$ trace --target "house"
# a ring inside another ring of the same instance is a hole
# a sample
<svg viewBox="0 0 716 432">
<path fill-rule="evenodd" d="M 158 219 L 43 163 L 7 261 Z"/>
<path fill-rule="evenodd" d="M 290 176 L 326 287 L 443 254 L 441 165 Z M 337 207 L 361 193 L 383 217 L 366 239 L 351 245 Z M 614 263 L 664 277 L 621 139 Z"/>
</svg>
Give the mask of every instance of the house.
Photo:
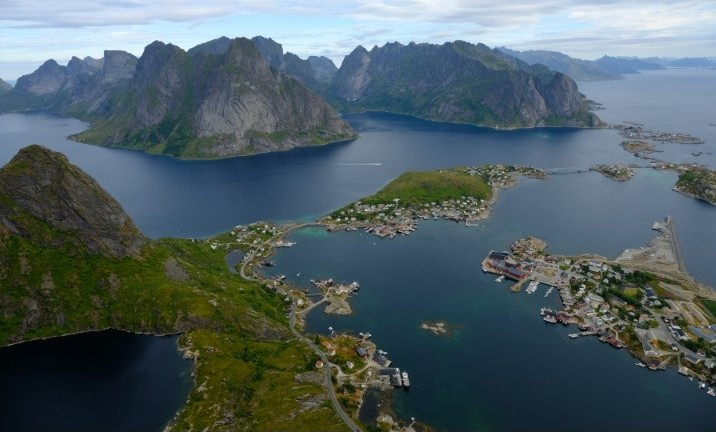
<svg viewBox="0 0 716 432">
<path fill-rule="evenodd" d="M 362 347 L 357 347 L 355 351 L 361 358 L 367 359 L 369 356 L 368 352 Z"/>
</svg>

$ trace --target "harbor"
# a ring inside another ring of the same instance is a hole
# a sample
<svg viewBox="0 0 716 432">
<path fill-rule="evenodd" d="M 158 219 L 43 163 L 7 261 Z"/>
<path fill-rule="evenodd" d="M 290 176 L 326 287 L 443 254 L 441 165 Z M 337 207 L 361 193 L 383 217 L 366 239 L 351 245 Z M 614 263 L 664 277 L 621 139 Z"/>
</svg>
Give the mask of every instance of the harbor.
<svg viewBox="0 0 716 432">
<path fill-rule="evenodd" d="M 651 228 L 660 234 L 652 239 L 647 247 L 626 251 L 613 261 L 595 255 L 572 257 L 550 255 L 546 251 L 546 242 L 530 237 L 515 241 L 508 252 L 491 251 L 482 262 L 482 271 L 499 275 L 498 282 L 507 277 L 515 282 L 510 291 L 519 292 L 523 284 L 528 283 L 524 290 L 527 295 L 535 294 L 541 284 L 546 284 L 545 299 L 557 288 L 562 304 L 561 311 L 543 307 L 539 311 L 544 321 L 549 324 L 575 325 L 581 331 L 567 335 L 571 339 L 587 336 L 596 336 L 599 341 L 618 349 L 627 348 L 631 354 L 640 360 L 637 365 L 653 371 L 665 370 L 670 364 L 691 379 L 697 378 L 710 395 L 716 386 L 714 375 L 716 368 L 716 325 L 706 309 L 704 298 L 697 300 L 697 294 L 713 300 L 716 295 L 696 282 L 685 272 L 672 219 L 668 217 L 662 222 L 655 222 Z"/>
</svg>

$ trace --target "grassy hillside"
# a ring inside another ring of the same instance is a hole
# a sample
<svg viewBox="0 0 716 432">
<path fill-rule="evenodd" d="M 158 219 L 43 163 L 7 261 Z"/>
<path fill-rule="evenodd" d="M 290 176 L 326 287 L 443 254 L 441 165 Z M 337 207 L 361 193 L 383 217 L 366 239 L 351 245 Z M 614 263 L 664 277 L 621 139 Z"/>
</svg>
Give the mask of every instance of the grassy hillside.
<svg viewBox="0 0 716 432">
<path fill-rule="evenodd" d="M 472 176 L 458 169 L 447 170 L 420 172 L 407 172 L 392 181 L 377 193 L 360 201 L 365 204 L 381 204 L 389 203 L 398 198 L 403 206 L 419 205 L 434 202 L 440 202 L 459 198 L 463 196 L 469 196 L 480 199 L 487 199 L 491 197 L 491 189 L 480 176 Z"/>
<path fill-rule="evenodd" d="M 0 229 L 0 306 L 3 316 L 0 322 L 0 346 L 8 343 L 108 327 L 137 332 L 165 333 L 183 331 L 179 345 L 198 355 L 196 362 L 196 385 L 174 425 L 174 430 L 208 430 L 219 431 L 252 430 L 345 430 L 344 426 L 325 399 L 325 389 L 319 384 L 297 381 L 294 376 L 313 369 L 314 354 L 298 341 L 286 342 L 290 338 L 286 325 L 285 306 L 279 298 L 256 283 L 246 281 L 228 272 L 224 260 L 224 252 L 211 250 L 207 243 L 168 239 L 150 243 L 143 250 L 140 257 L 117 260 L 89 253 L 70 238 L 35 219 L 33 240 L 13 235 Z M 37 239 L 53 240 L 38 247 Z M 307 400 L 318 401 L 314 405 L 304 406 Z"/>
</svg>

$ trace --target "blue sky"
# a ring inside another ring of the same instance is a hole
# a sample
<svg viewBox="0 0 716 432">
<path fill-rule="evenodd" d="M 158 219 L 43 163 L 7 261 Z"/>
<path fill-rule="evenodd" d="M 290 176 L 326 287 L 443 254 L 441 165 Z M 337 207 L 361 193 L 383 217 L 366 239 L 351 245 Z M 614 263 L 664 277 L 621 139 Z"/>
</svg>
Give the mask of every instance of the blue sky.
<svg viewBox="0 0 716 432">
<path fill-rule="evenodd" d="M 122 49 L 139 56 L 146 45 L 155 40 L 170 42 L 187 49 L 199 43 L 221 36 L 233 37 L 262 35 L 283 43 L 284 49 L 305 57 L 309 55 L 326 55 L 339 65 L 343 57 L 359 44 L 368 48 L 394 41 L 440 43 L 457 39 L 519 49 L 544 49 L 561 51 L 576 57 L 591 59 L 605 55 L 668 56 L 716 56 L 716 0 L 442 0 L 335 0 L 331 2 L 307 0 L 272 1 L 244 0 L 66 0 L 51 2 L 44 0 L 0 0 L 0 77 L 12 80 L 33 70 L 46 59 L 53 58 L 62 64 L 73 56 L 102 57 L 103 49 Z"/>
</svg>

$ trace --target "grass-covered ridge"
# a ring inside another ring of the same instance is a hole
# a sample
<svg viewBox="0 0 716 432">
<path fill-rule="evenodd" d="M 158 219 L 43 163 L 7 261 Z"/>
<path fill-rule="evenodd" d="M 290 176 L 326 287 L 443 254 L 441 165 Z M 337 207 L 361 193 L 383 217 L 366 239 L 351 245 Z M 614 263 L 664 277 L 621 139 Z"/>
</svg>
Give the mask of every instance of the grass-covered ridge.
<svg viewBox="0 0 716 432">
<path fill-rule="evenodd" d="M 492 195 L 492 191 L 482 177 L 471 175 L 460 169 L 417 172 L 407 172 L 392 181 L 377 193 L 360 201 L 365 204 L 387 204 L 396 199 L 400 200 L 401 204 L 408 206 L 419 205 L 456 199 L 466 196 L 488 200 Z"/>
</svg>

